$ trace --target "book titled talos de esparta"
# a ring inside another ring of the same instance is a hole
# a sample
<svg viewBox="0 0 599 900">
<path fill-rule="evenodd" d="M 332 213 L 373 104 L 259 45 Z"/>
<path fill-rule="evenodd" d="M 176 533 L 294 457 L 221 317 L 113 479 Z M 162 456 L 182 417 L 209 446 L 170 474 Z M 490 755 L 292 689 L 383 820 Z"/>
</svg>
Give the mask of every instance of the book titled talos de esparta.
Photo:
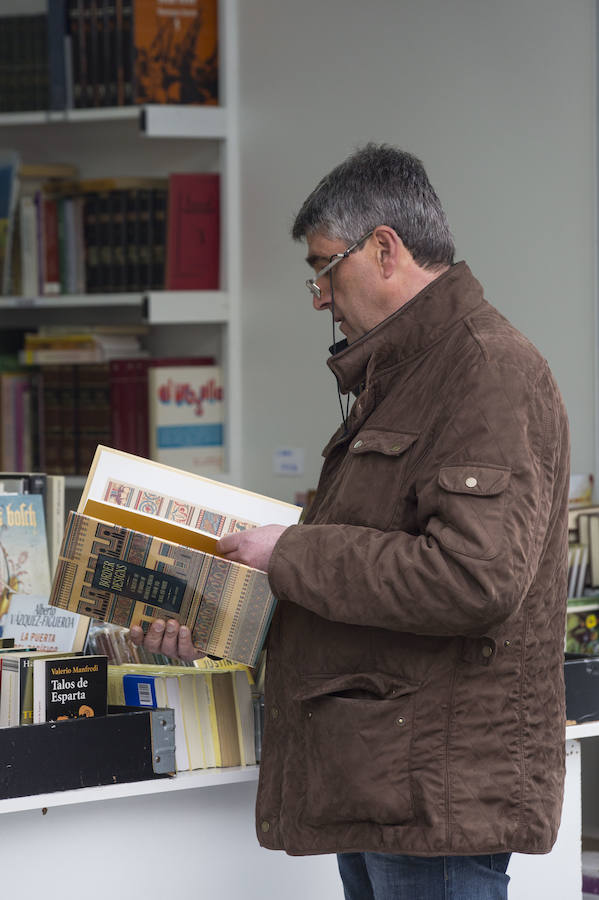
<svg viewBox="0 0 599 900">
<path fill-rule="evenodd" d="M 214 105 L 218 103 L 218 17 L 217 0 L 133 0 L 135 63 L 135 103 L 182 104 L 203 104 Z"/>
<path fill-rule="evenodd" d="M 107 711 L 107 657 L 102 655 L 54 658 L 39 658 L 33 660 L 33 722 L 59 721 L 74 718 L 92 717 L 106 715 Z"/>
<path fill-rule="evenodd" d="M 299 520 L 300 508 L 110 448 L 98 447 L 78 509 L 69 515 L 49 602 L 57 607 L 128 627 L 139 624 L 145 631 L 156 617 L 172 618 L 189 626 L 195 646 L 205 653 L 254 666 L 266 635 L 275 604 L 266 573 L 217 556 L 215 543 L 221 535 L 271 523 L 293 525 Z"/>
</svg>

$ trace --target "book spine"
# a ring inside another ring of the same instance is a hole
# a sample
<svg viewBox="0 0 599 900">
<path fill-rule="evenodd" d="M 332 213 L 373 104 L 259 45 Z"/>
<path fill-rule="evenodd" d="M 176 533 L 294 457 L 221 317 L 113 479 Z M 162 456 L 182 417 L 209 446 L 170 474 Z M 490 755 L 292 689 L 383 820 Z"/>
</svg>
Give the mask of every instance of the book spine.
<svg viewBox="0 0 599 900">
<path fill-rule="evenodd" d="M 139 284 L 141 289 L 145 290 L 151 288 L 152 268 L 152 221 L 151 216 L 152 190 L 140 187 L 137 191 L 138 242 L 137 254 L 139 262 Z"/>
<path fill-rule="evenodd" d="M 69 0 L 68 5 L 68 25 L 70 40 L 70 47 L 71 51 L 70 56 L 72 89 L 72 103 L 75 108 L 80 108 L 84 106 L 84 93 L 83 82 L 84 74 L 82 70 L 82 58 L 83 52 L 81 47 L 83 38 L 82 31 L 82 19 L 79 0 Z"/>
<path fill-rule="evenodd" d="M 67 108 L 65 44 L 66 25 L 67 15 L 66 0 L 48 0 L 48 48 L 49 108 L 54 111 Z"/>
<path fill-rule="evenodd" d="M 85 58 L 82 62 L 82 67 L 85 66 L 85 107 L 93 107 L 95 104 L 95 81 L 97 65 L 97 50 L 95 14 L 95 0 L 83 0 L 83 36 L 84 34 L 83 46 Z"/>
<path fill-rule="evenodd" d="M 126 228 L 126 290 L 131 292 L 139 290 L 141 286 L 139 251 L 139 222 L 137 206 L 137 190 L 132 189 L 126 191 L 125 204 Z"/>
<path fill-rule="evenodd" d="M 156 189 L 152 191 L 153 201 L 152 216 L 153 220 L 152 227 L 152 278 L 151 285 L 154 290 L 163 290 L 165 285 L 166 272 L 165 268 L 166 256 L 166 220 L 168 193 L 167 189 Z"/>
<path fill-rule="evenodd" d="M 167 288 L 171 290 L 217 290 L 219 285 L 220 239 L 220 184 L 218 174 L 209 173 L 175 174 L 169 177 L 169 195 L 167 243 Z"/>
<path fill-rule="evenodd" d="M 108 74 L 106 66 L 106 57 L 105 36 L 104 32 L 105 26 L 104 0 L 94 0 L 92 7 L 92 13 L 94 25 L 94 32 L 93 39 L 95 46 L 95 61 L 94 94 L 94 103 L 96 107 L 103 107 L 107 105 L 107 86 Z"/>
<path fill-rule="evenodd" d="M 97 224 L 98 246 L 98 291 L 103 292 L 113 292 L 112 277 L 112 251 L 111 228 L 111 205 L 110 192 L 102 192 L 97 195 Z"/>
<path fill-rule="evenodd" d="M 122 38 L 121 45 L 122 49 L 123 87 L 123 105 L 132 105 L 135 101 L 135 86 L 134 81 L 135 59 L 134 32 L 134 13 L 133 0 L 120 0 L 121 6 L 121 17 L 122 27 L 121 32 Z"/>
<path fill-rule="evenodd" d="M 111 246 L 111 282 L 113 290 L 117 292 L 127 291 L 127 277 L 126 254 L 127 246 L 126 223 L 126 192 L 122 190 L 115 190 L 110 193 Z"/>
<path fill-rule="evenodd" d="M 96 293 L 100 290 L 99 269 L 98 217 L 98 195 L 93 193 L 85 195 L 83 212 L 84 224 L 85 250 L 85 281 L 87 293 Z"/>
<path fill-rule="evenodd" d="M 104 68 L 106 89 L 105 90 L 105 105 L 112 107 L 117 106 L 117 82 L 118 78 L 116 56 L 116 13 L 114 0 L 102 0 L 102 10 L 104 19 L 103 28 L 103 38 Z"/>
<path fill-rule="evenodd" d="M 43 294 L 50 295 L 59 294 L 61 289 L 60 274 L 59 232 L 58 217 L 58 202 L 53 198 L 42 196 L 42 218 L 44 255 L 43 260 Z"/>
<path fill-rule="evenodd" d="M 37 212 L 34 198 L 24 195 L 20 200 L 20 241 L 22 284 L 22 294 L 26 297 L 33 298 L 39 296 L 38 236 L 37 229 Z"/>
</svg>

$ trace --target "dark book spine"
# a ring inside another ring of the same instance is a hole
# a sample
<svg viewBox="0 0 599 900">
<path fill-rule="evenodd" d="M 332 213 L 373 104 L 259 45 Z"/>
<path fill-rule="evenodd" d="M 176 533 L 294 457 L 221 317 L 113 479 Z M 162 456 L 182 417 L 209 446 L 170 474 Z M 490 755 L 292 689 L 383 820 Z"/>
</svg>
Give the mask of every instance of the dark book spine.
<svg viewBox="0 0 599 900">
<path fill-rule="evenodd" d="M 84 208 L 83 212 L 84 226 L 85 258 L 85 280 L 87 293 L 97 293 L 99 289 L 99 255 L 98 232 L 98 206 L 96 194 L 87 194 L 84 199 Z"/>
<path fill-rule="evenodd" d="M 135 101 L 134 79 L 135 61 L 134 28 L 134 13 L 132 0 L 122 0 L 122 49 L 123 71 L 123 105 L 132 105 Z"/>
<path fill-rule="evenodd" d="M 79 364 L 76 368 L 76 391 L 75 395 L 77 436 L 76 443 L 76 474 L 87 474 L 91 465 L 98 444 L 106 445 L 111 439 L 110 379 L 110 368 L 108 363 Z"/>
<path fill-rule="evenodd" d="M 138 249 L 140 288 L 145 290 L 151 287 L 152 271 L 152 195 L 151 189 L 140 188 L 137 192 L 137 203 L 139 228 L 138 237 Z"/>
<path fill-rule="evenodd" d="M 131 189 L 125 192 L 125 249 L 126 271 L 126 291 L 132 292 L 141 289 L 140 274 L 139 245 L 139 225 L 137 203 L 137 190 Z"/>
<path fill-rule="evenodd" d="M 168 190 L 159 188 L 152 191 L 153 203 L 152 230 L 152 276 L 151 287 L 155 290 L 162 290 L 165 286 L 166 233 L 166 221 Z"/>
<path fill-rule="evenodd" d="M 126 190 L 115 190 L 110 193 L 111 217 L 111 241 L 112 275 L 111 282 L 114 292 L 123 292 L 127 290 L 126 243 Z"/>
<path fill-rule="evenodd" d="M 34 110 L 47 110 L 49 106 L 49 70 L 48 47 L 48 19 L 46 15 L 34 16 L 33 37 L 33 57 L 32 61 L 34 90 Z"/>
<path fill-rule="evenodd" d="M 96 5 L 95 0 L 85 0 L 85 20 L 87 79 L 87 107 L 94 107 L 98 105 L 96 96 L 97 92 L 97 71 L 98 67 L 97 38 Z"/>
<path fill-rule="evenodd" d="M 114 38 L 114 63 L 116 78 L 116 105 L 120 106 L 124 105 L 125 101 L 124 68 L 124 43 L 123 20 L 123 0 L 114 0 L 114 17 L 115 21 Z"/>
<path fill-rule="evenodd" d="M 107 105 L 107 84 L 108 74 L 106 66 L 105 38 L 104 31 L 105 27 L 104 0 L 95 0 L 93 7 L 93 12 L 95 28 L 96 61 L 95 88 L 95 105 L 102 107 Z"/>
<path fill-rule="evenodd" d="M 115 4 L 114 0 L 103 0 L 103 15 L 104 19 L 103 32 L 104 69 L 106 85 L 105 100 L 106 105 L 112 107 L 117 105 L 117 82 L 118 78 L 116 56 L 116 17 Z"/>
<path fill-rule="evenodd" d="M 79 6 L 79 0 L 69 0 L 68 5 L 68 24 L 71 47 L 71 73 L 73 106 L 80 109 L 83 105 L 83 78 L 81 64 L 82 21 Z"/>
<path fill-rule="evenodd" d="M 48 0 L 48 50 L 49 106 L 50 110 L 60 110 L 66 108 L 67 102 L 66 67 L 65 52 L 65 40 L 67 16 L 66 0 Z"/>
<path fill-rule="evenodd" d="M 110 192 L 102 192 L 97 195 L 97 224 L 98 246 L 98 291 L 103 292 L 109 292 L 113 290 L 112 281 L 111 213 Z"/>
</svg>

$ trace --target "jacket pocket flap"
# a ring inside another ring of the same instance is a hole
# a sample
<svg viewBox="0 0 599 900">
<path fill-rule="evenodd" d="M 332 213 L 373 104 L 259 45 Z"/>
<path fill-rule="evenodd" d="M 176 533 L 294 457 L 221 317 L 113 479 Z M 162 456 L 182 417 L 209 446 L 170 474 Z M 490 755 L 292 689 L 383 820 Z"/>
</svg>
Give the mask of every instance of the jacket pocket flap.
<svg viewBox="0 0 599 900">
<path fill-rule="evenodd" d="M 376 672 L 335 675 L 307 675 L 301 677 L 301 683 L 296 698 L 300 700 L 309 700 L 324 696 L 343 696 L 354 699 L 370 697 L 382 699 L 394 699 L 415 692 L 420 687 L 419 683 L 407 681 L 401 677 Z"/>
<path fill-rule="evenodd" d="M 372 452 L 381 453 L 388 456 L 398 456 L 405 452 L 419 437 L 419 432 L 394 432 L 375 429 L 362 429 L 349 446 L 349 453 L 355 455 Z"/>
<path fill-rule="evenodd" d="M 494 496 L 503 492 L 508 485 L 512 469 L 504 466 L 473 464 L 465 465 L 447 466 L 441 467 L 438 480 L 440 486 L 451 493 L 455 493 L 484 496 Z"/>
</svg>

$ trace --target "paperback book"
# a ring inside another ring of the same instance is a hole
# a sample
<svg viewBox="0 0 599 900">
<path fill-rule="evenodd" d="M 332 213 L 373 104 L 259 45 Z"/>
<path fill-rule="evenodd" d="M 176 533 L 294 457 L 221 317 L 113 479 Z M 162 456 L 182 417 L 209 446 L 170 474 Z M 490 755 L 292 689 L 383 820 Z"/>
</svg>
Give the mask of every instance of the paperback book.
<svg viewBox="0 0 599 900">
<path fill-rule="evenodd" d="M 33 723 L 107 715 L 107 657 L 102 655 L 81 656 L 54 658 L 33 658 Z"/>
</svg>

